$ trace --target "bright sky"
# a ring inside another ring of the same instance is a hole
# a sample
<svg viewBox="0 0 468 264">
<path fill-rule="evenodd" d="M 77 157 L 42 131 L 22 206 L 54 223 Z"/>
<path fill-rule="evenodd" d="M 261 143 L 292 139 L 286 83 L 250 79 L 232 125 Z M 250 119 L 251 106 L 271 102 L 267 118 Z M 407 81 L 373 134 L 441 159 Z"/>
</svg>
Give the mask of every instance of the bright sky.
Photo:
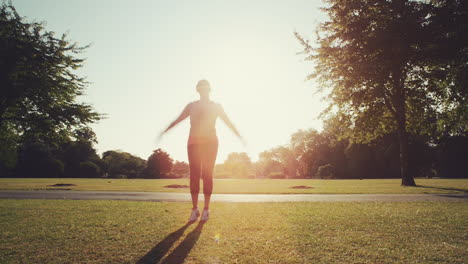
<svg viewBox="0 0 468 264">
<path fill-rule="evenodd" d="M 98 137 L 97 150 L 101 153 L 108 150 L 119 150 L 132 153 L 145 159 L 157 148 L 165 150 L 176 160 L 187 161 L 186 146 L 189 129 L 188 119 L 182 123 L 156 142 L 157 134 L 177 117 L 187 103 L 199 99 L 194 87 L 199 79 L 208 79 L 212 86 L 212 100 L 222 104 L 226 112 L 249 144 L 245 148 L 220 119 L 217 124 L 220 143 L 217 162 L 222 163 L 230 152 L 247 152 L 253 161 L 257 160 L 260 152 L 288 142 L 291 134 L 300 129 L 316 128 L 321 131 L 322 123 L 317 117 L 325 105 L 321 101 L 314 82 L 304 80 L 313 68 L 312 64 L 303 60 L 304 56 L 296 54 L 303 49 L 293 35 L 294 30 L 313 40 L 316 24 L 324 19 L 324 14 L 317 9 L 324 4 L 320 0 L 236 1 L 213 1 L 98 0 L 63 1 L 53 0 L 12 0 L 20 14 L 29 20 L 46 21 L 46 29 L 60 34 L 68 32 L 70 39 L 83 45 L 91 43 L 93 45 L 82 55 L 88 59 L 79 73 L 91 82 L 82 100 L 93 105 L 97 111 L 106 114 L 107 118 L 92 126 Z"/>
</svg>

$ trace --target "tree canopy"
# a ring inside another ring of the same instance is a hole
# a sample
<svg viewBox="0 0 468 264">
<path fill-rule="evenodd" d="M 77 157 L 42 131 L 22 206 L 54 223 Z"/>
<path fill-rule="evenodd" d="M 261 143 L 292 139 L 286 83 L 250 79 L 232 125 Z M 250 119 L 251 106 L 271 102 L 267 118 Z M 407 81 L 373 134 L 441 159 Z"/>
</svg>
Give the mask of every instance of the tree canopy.
<svg viewBox="0 0 468 264">
<path fill-rule="evenodd" d="M 68 40 L 65 34 L 60 37 L 56 37 L 53 31 L 46 31 L 44 23 L 34 22 L 28 22 L 18 14 L 12 4 L 3 2 L 0 6 L 0 141 L 2 147 L 0 151 L 0 174 L 16 165 L 19 144 L 27 142 L 41 142 L 55 145 L 67 142 L 71 139 L 82 139 L 86 137 L 93 142 L 97 139 L 88 125 L 101 119 L 102 115 L 94 111 L 91 105 L 78 102 L 78 97 L 83 94 L 87 84 L 84 78 L 77 75 L 76 70 L 83 66 L 84 59 L 78 57 L 88 46 L 81 46 Z"/>
<path fill-rule="evenodd" d="M 57 38 L 53 32 L 45 30 L 44 24 L 36 22 L 26 22 L 16 11 L 12 5 L 3 3 L 0 7 L 0 87 L 0 129 L 23 136 L 42 138 L 71 136 L 74 129 L 85 126 L 100 119 L 101 115 L 95 112 L 90 105 L 77 102 L 77 97 L 83 94 L 87 83 L 84 78 L 77 75 L 76 70 L 81 67 L 84 59 L 77 57 L 87 46 L 82 47 L 75 43 L 70 42 L 65 34 Z"/>
<path fill-rule="evenodd" d="M 172 171 L 173 165 L 173 160 L 168 153 L 164 151 L 161 149 L 157 149 L 153 151 L 153 152 L 148 158 L 147 160 L 146 177 L 151 178 L 162 178 L 168 175 L 168 173 Z"/>
<path fill-rule="evenodd" d="M 233 152 L 229 154 L 224 163 L 223 169 L 227 173 L 232 177 L 237 178 L 247 178 L 252 177 L 254 176 L 252 171 L 253 171 L 252 163 L 247 153 L 243 152 L 239 153 L 237 152 Z"/>
<path fill-rule="evenodd" d="M 432 3 L 421 1 L 399 0 L 328 0 L 329 6 L 323 9 L 328 15 L 329 20 L 321 24 L 318 30 L 317 44 L 312 44 L 296 32 L 296 36 L 303 45 L 306 59 L 316 62 L 315 71 L 308 78 L 319 78 L 322 88 L 331 104 L 323 114 L 333 132 L 357 142 L 368 143 L 384 135 L 399 132 L 400 168 L 403 185 L 415 185 L 413 175 L 408 173 L 408 133 L 436 137 L 449 133 L 467 133 L 466 107 L 466 75 L 459 73 L 466 71 L 466 60 L 462 62 L 459 57 L 466 58 L 468 47 L 465 34 L 459 28 L 467 28 L 466 7 L 465 1 L 436 1 Z M 451 12 L 457 12 L 453 19 Z"/>
</svg>

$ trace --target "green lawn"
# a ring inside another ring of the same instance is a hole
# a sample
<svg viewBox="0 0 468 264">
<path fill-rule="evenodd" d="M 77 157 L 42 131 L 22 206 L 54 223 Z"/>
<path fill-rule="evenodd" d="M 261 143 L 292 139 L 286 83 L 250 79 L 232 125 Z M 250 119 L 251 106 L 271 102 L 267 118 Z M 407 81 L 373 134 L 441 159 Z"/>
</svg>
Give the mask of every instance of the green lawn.
<svg viewBox="0 0 468 264">
<path fill-rule="evenodd" d="M 118 201 L 27 200 L 0 200 L 0 263 L 159 263 L 235 263 L 465 263 L 468 258 L 468 202 L 338 203 L 213 203 L 211 210 L 211 219 L 204 225 L 197 223 L 186 225 L 190 203 L 165 203 Z"/>
<path fill-rule="evenodd" d="M 355 180 L 303 180 L 299 179 L 295 180 L 247 179 L 215 179 L 214 184 L 214 193 L 256 193 L 260 194 L 277 193 L 309 193 L 332 194 L 381 193 L 468 193 L 468 179 L 415 179 L 419 187 L 400 187 L 401 179 Z M 189 179 L 164 179 L 160 180 L 138 179 L 95 179 L 63 178 L 59 179 L 55 178 L 42 178 L 38 179 L 32 178 L 23 179 L 5 178 L 0 178 L 0 189 L 19 189 L 26 190 L 49 189 L 64 189 L 98 191 L 136 191 L 159 192 L 188 192 L 187 188 L 181 188 L 177 189 L 163 187 L 172 184 L 189 185 Z M 64 183 L 75 184 L 75 186 L 67 187 L 58 187 L 50 186 L 59 183 Z M 308 186 L 313 187 L 310 189 L 292 189 L 293 186 Z"/>
</svg>

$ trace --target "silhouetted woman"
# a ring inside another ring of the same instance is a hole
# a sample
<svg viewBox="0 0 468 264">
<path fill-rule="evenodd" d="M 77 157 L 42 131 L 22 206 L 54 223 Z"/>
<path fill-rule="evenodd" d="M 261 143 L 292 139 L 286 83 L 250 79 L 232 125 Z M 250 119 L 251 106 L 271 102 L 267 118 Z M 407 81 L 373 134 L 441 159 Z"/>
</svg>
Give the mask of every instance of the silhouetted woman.
<svg viewBox="0 0 468 264">
<path fill-rule="evenodd" d="M 204 207 L 202 214 L 201 221 L 207 221 L 209 217 L 209 205 L 213 187 L 213 170 L 216 159 L 218 147 L 218 140 L 215 127 L 216 120 L 219 116 L 233 132 L 244 142 L 241 136 L 236 128 L 225 113 L 221 105 L 211 101 L 209 96 L 211 88 L 208 80 L 201 80 L 196 84 L 196 89 L 200 96 L 200 100 L 188 104 L 177 119 L 170 124 L 162 133 L 163 134 L 188 117 L 190 117 L 191 128 L 187 146 L 190 172 L 190 189 L 193 206 L 189 221 L 195 221 L 200 215 L 198 208 L 198 197 L 200 186 L 200 178 L 203 178 Z"/>
</svg>

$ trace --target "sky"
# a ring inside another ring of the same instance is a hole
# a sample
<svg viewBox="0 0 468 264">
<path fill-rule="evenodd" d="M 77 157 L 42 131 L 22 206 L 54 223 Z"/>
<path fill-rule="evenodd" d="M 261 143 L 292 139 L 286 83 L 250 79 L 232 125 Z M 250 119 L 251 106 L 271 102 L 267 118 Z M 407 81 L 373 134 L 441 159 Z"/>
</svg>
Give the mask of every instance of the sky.
<svg viewBox="0 0 468 264">
<path fill-rule="evenodd" d="M 303 50 L 294 35 L 295 31 L 313 41 L 317 24 L 326 18 L 319 8 L 324 5 L 322 1 L 282 0 L 199 1 L 113 0 L 82 0 L 78 1 L 46 0 L 12 0 L 19 14 L 28 21 L 45 22 L 47 30 L 56 32 L 57 36 L 67 32 L 68 39 L 81 45 L 92 44 L 82 55 L 87 60 L 77 74 L 85 77 L 89 84 L 84 95 L 78 100 L 90 104 L 99 112 L 105 114 L 106 118 L 91 126 L 97 135 L 98 142 L 95 146 L 100 154 L 108 150 L 117 150 L 131 153 L 145 159 L 157 148 L 164 149 L 174 160 L 187 161 L 186 147 L 190 125 L 187 119 L 166 134 L 158 141 L 158 134 L 172 122 L 189 102 L 199 100 L 194 86 L 201 79 L 207 79 L 212 85 L 211 99 L 220 104 L 246 140 L 245 147 L 220 119 L 217 123 L 219 146 L 217 163 L 223 163 L 230 152 L 247 152 L 252 161 L 256 161 L 260 152 L 288 143 L 292 133 L 300 129 L 322 129 L 322 121 L 317 117 L 326 104 L 317 92 L 317 82 L 305 80 L 313 70 L 313 64 L 298 53 Z"/>
</svg>

